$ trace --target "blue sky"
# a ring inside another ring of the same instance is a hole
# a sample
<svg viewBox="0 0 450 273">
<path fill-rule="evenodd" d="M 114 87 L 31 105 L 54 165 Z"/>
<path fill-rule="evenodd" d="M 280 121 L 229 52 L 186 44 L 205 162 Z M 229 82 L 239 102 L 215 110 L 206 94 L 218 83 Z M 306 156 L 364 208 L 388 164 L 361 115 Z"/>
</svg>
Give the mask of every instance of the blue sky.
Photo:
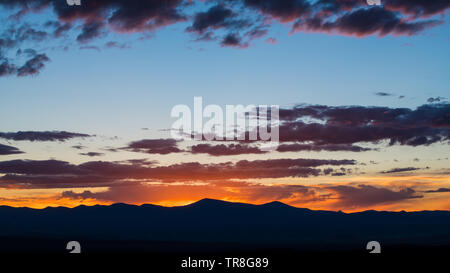
<svg viewBox="0 0 450 273">
<path fill-rule="evenodd" d="M 300 103 L 335 105 L 378 105 L 400 107 L 415 107 L 424 103 L 428 97 L 448 97 L 449 75 L 449 26 L 445 24 L 420 35 L 411 37 L 372 37 L 360 38 L 323 34 L 299 33 L 289 35 L 289 29 L 283 26 L 275 26 L 271 31 L 277 39 L 277 45 L 268 44 L 261 40 L 255 41 L 253 47 L 246 49 L 224 48 L 212 42 L 192 42 L 192 37 L 188 33 L 184 33 L 181 25 L 172 26 L 159 31 L 150 39 L 136 42 L 135 35 L 114 35 L 114 41 L 135 40 L 128 49 L 81 50 L 74 46 L 67 51 L 55 50 L 48 54 L 52 60 L 39 76 L 27 78 L 4 77 L 0 79 L 3 99 L 0 103 L 2 116 L 16 116 L 2 122 L 3 130 L 11 130 L 67 128 L 92 132 L 96 129 L 113 133 L 118 123 L 126 123 L 137 128 L 148 127 L 167 128 L 171 125 L 170 108 L 179 103 L 192 104 L 194 96 L 203 96 L 206 103 L 223 104 L 278 104 L 285 106 Z M 394 93 L 397 97 L 375 97 L 374 92 Z M 94 43 L 102 45 L 112 38 L 104 38 Z M 397 99 L 402 94 L 405 99 Z"/>
</svg>

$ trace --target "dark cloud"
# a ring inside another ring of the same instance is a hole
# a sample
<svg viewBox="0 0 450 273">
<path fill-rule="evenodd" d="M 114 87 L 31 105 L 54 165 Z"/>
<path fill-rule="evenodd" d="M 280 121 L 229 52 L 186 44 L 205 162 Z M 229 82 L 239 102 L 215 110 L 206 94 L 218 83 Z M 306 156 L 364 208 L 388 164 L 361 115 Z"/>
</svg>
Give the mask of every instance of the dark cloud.
<svg viewBox="0 0 450 273">
<path fill-rule="evenodd" d="M 261 38 L 265 36 L 268 32 L 267 26 L 256 26 L 256 27 L 252 29 L 245 33 L 245 36 L 249 37 L 250 40 Z M 275 43 L 277 41 L 273 38 L 268 38 L 268 41 L 269 39 L 271 43 Z M 271 40 L 272 39 L 274 40 Z"/>
<path fill-rule="evenodd" d="M 280 119 L 282 123 L 280 127 L 280 142 L 303 142 L 310 141 L 321 144 L 351 144 L 359 142 L 369 142 L 376 143 L 383 140 L 388 140 L 390 145 L 396 144 L 413 146 L 426 145 L 450 139 L 450 104 L 443 103 L 439 104 L 429 104 L 421 106 L 414 110 L 406 108 L 399 108 L 352 106 L 347 107 L 311 106 L 298 106 L 291 109 L 280 109 Z"/>
<path fill-rule="evenodd" d="M 61 195 L 62 198 L 79 199 L 97 198 L 98 198 L 96 194 L 91 192 L 92 191 L 84 191 L 81 193 L 76 193 L 72 191 L 63 191 Z"/>
<path fill-rule="evenodd" d="M 101 31 L 105 25 L 101 22 L 91 22 L 86 24 L 85 24 L 82 29 L 82 33 L 78 35 L 77 40 L 78 42 L 82 43 L 86 43 L 94 39 L 99 37 L 101 35 Z"/>
<path fill-rule="evenodd" d="M 47 32 L 35 29 L 24 23 L 23 25 L 7 27 L 5 31 L 0 36 L 0 77 L 3 76 L 15 75 L 20 77 L 33 75 L 37 75 L 44 67 L 46 62 L 51 61 L 45 53 L 39 54 L 36 50 L 29 48 L 22 50 L 20 47 L 24 44 L 35 43 L 39 43 L 48 37 Z M 16 52 L 15 57 L 26 57 L 27 59 L 23 64 L 19 65 L 14 58 L 8 58 L 7 53 L 12 51 Z"/>
<path fill-rule="evenodd" d="M 436 98 L 431 97 L 427 99 L 427 102 L 429 103 L 442 102 L 440 101 L 447 99 L 444 97 L 434 97 Z"/>
<path fill-rule="evenodd" d="M 194 13 L 191 17 L 192 22 L 187 31 L 203 32 L 209 28 L 216 29 L 222 28 L 247 31 L 248 28 L 260 25 L 261 21 L 269 21 L 273 19 L 284 23 L 296 21 L 296 29 L 303 27 L 318 30 L 338 29 L 347 33 L 355 33 L 359 35 L 371 35 L 376 29 L 382 33 L 411 34 L 424 28 L 431 26 L 429 21 L 418 20 L 418 17 L 427 17 L 445 12 L 450 7 L 447 0 L 428 1 L 424 0 L 405 1 L 399 0 L 387 0 L 383 7 L 368 7 L 366 1 L 352 0 L 321 0 L 317 1 L 297 0 L 234 0 L 232 1 L 214 2 L 206 11 Z M 118 32 L 145 32 L 182 21 L 188 20 L 189 16 L 185 14 L 185 7 L 191 5 L 191 1 L 174 0 L 160 1 L 156 0 L 142 1 L 137 0 L 87 1 L 80 6 L 75 8 L 68 6 L 64 1 L 46 0 L 12 1 L 2 0 L 0 4 L 6 7 L 20 9 L 19 13 L 23 16 L 33 10 L 43 9 L 48 7 L 53 9 L 61 22 L 68 22 L 79 20 L 84 21 L 84 27 L 97 23 L 103 24 L 95 33 L 108 26 Z"/>
<path fill-rule="evenodd" d="M 15 39 L 14 40 L 16 45 L 26 41 L 33 41 L 40 42 L 47 38 L 48 37 L 48 33 L 44 31 L 40 30 L 38 30 L 26 24 L 24 24 L 16 28 L 14 27 L 9 28 L 8 31 L 10 35 L 9 38 Z"/>
<path fill-rule="evenodd" d="M 177 141 L 173 139 L 155 139 L 153 140 L 143 140 L 132 142 L 126 147 L 119 149 L 138 152 L 166 154 L 170 153 L 187 152 L 194 154 L 208 154 L 212 156 L 222 156 L 248 154 L 263 154 L 269 152 L 251 144 L 243 142 L 235 144 L 219 144 L 215 145 L 211 144 L 198 144 L 191 146 L 186 150 L 182 150 L 177 147 Z M 339 151 L 360 152 L 374 150 L 370 148 L 366 148 L 354 145 L 346 144 L 316 144 L 318 143 L 304 144 L 295 143 L 291 144 L 279 144 L 276 151 L 281 152 L 313 151 Z"/>
<path fill-rule="evenodd" d="M 53 37 L 58 38 L 65 34 L 66 33 L 72 28 L 72 24 L 70 23 L 61 22 L 57 21 L 47 21 L 44 26 L 47 27 L 51 27 L 54 29 L 53 33 Z"/>
<path fill-rule="evenodd" d="M 182 5 L 184 1 L 178 0 L 168 0 L 164 1 L 152 0 L 147 1 L 133 0 L 113 0 L 111 1 L 102 0 L 98 1 L 86 1 L 80 6 L 75 8 L 68 6 L 65 2 L 57 1 L 50 1 L 53 9 L 61 20 L 66 21 L 84 20 L 87 25 L 94 21 L 103 23 L 109 26 L 118 32 L 138 32 L 155 30 L 160 27 L 168 25 L 185 20 L 185 16 L 181 13 L 179 9 Z"/>
<path fill-rule="evenodd" d="M 0 138 L 17 141 L 65 141 L 74 138 L 78 138 L 91 137 L 91 135 L 85 134 L 77 133 L 62 131 L 21 131 L 17 132 L 0 132 Z"/>
<path fill-rule="evenodd" d="M 163 154 L 176 153 L 183 152 L 177 146 L 179 141 L 172 139 L 142 139 L 144 140 L 135 141 L 130 143 L 125 147 L 121 149 L 136 152 L 140 152 L 152 154 Z"/>
<path fill-rule="evenodd" d="M 355 187 L 342 185 L 338 186 L 325 187 L 326 189 L 331 191 L 338 195 L 337 197 L 338 199 L 337 204 L 346 208 L 353 207 L 366 207 L 384 203 L 390 203 L 405 200 L 417 198 L 421 198 L 424 196 L 417 195 L 413 189 L 409 188 L 402 189 L 398 191 L 393 190 L 386 188 L 380 188 L 368 185 L 359 185 Z"/>
<path fill-rule="evenodd" d="M 210 164 L 203 164 L 196 162 L 181 163 L 165 166 L 156 166 L 147 162 L 114 162 L 92 161 L 76 165 L 64 161 L 52 160 L 39 161 L 33 160 L 14 160 L 0 162 L 0 173 L 6 174 L 0 180 L 0 187 L 37 188 L 99 187 L 132 183 L 130 179 L 134 181 L 150 181 L 173 182 L 180 181 L 184 182 L 191 181 L 226 181 L 232 179 L 245 179 L 299 177 L 318 176 L 322 171 L 315 167 L 324 166 L 335 166 L 356 165 L 355 160 L 331 160 L 309 159 L 270 159 L 252 161 L 242 160 L 235 163 L 230 162 Z"/>
<path fill-rule="evenodd" d="M 25 64 L 17 69 L 17 76 L 21 77 L 26 76 L 39 74 L 40 70 L 44 68 L 46 62 L 50 61 L 50 59 L 44 54 L 39 54 L 28 60 Z"/>
<path fill-rule="evenodd" d="M 290 22 L 297 18 L 304 16 L 311 12 L 312 7 L 309 1 L 303 0 L 281 0 L 243 0 L 244 4 L 248 7 L 256 9 L 262 13 L 268 15 L 277 19 L 283 22 Z"/>
<path fill-rule="evenodd" d="M 279 151 L 321 150 L 338 151 L 366 151 L 371 149 L 353 145 L 361 142 L 377 144 L 384 140 L 390 145 L 405 145 L 414 146 L 427 145 L 450 140 L 450 103 L 444 103 L 423 105 L 415 109 L 403 108 L 352 106 L 299 105 L 292 108 L 283 108 L 279 110 L 280 123 L 279 128 L 279 141 L 282 145 Z M 249 131 L 243 133 L 238 137 L 243 140 L 239 143 L 249 143 L 261 141 L 260 133 L 254 132 L 257 140 L 251 140 Z M 206 136 L 191 134 L 190 137 L 201 137 L 202 140 L 207 140 Z M 214 140 L 218 141 L 231 141 L 229 140 Z M 292 142 L 287 145 L 283 142 Z"/>
<path fill-rule="evenodd" d="M 314 4 L 314 8 L 315 12 L 322 11 L 326 14 L 330 15 L 331 14 L 338 14 L 342 12 L 353 10 L 353 9 L 361 7 L 363 4 L 366 8 L 368 3 L 364 0 L 319 0 Z"/>
<path fill-rule="evenodd" d="M 118 0 L 111 5 L 118 7 L 108 20 L 111 25 L 119 31 L 128 31 L 126 32 L 135 31 L 146 31 L 151 30 L 185 20 L 185 16 L 179 11 L 179 7 L 183 4 L 183 1 L 177 0 L 170 0 L 162 1 L 154 0 L 143 2 L 139 0 Z"/>
<path fill-rule="evenodd" d="M 191 26 L 187 28 L 187 31 L 197 32 L 199 33 L 203 33 L 210 28 L 215 29 L 226 27 L 233 23 L 231 20 L 234 16 L 232 11 L 224 6 L 219 4 L 210 8 L 207 12 L 200 12 L 195 15 Z"/>
<path fill-rule="evenodd" d="M 237 35 L 239 34 L 234 33 L 230 33 L 224 37 L 221 43 L 222 46 L 227 47 L 246 48 L 248 47 L 248 43 L 242 41 L 242 38 Z"/>
<path fill-rule="evenodd" d="M 95 46 L 80 46 L 80 48 L 78 49 L 83 50 L 94 50 L 99 52 L 101 51 L 99 47 Z"/>
<path fill-rule="evenodd" d="M 280 152 L 287 152 L 310 151 L 339 151 L 360 152 L 372 150 L 372 149 L 349 144 L 318 144 L 314 143 L 310 144 L 305 144 L 295 143 L 293 144 L 281 144 L 277 147 L 277 151 Z"/>
<path fill-rule="evenodd" d="M 16 69 L 15 65 L 11 64 L 8 60 L 3 60 L 0 64 L 0 77 L 2 76 L 6 76 L 11 75 L 16 73 Z"/>
<path fill-rule="evenodd" d="M 414 21 L 408 21 L 403 18 L 397 13 L 385 9 L 381 7 L 372 7 L 374 8 L 363 9 L 359 9 L 346 13 L 334 20 L 329 18 L 325 18 L 318 16 L 304 19 L 300 19 L 294 24 L 293 31 L 304 31 L 325 32 L 338 33 L 352 35 L 361 37 L 376 34 L 383 36 L 390 34 L 399 35 L 414 35 L 428 28 L 438 25 L 443 22 L 436 20 Z"/>
<path fill-rule="evenodd" d="M 342 167 L 336 170 L 332 168 L 327 168 L 323 170 L 323 174 L 325 175 L 338 176 L 344 176 L 348 174 L 348 173 L 352 173 L 352 170 L 350 169 L 346 169 Z"/>
<path fill-rule="evenodd" d="M 123 49 L 128 48 L 130 47 L 126 44 L 121 44 L 117 42 L 113 41 L 109 41 L 111 42 L 107 42 L 105 45 L 106 48 L 116 48 Z M 145 128 L 146 129 L 148 130 L 148 128 Z M 143 129 L 144 131 L 144 127 Z"/>
<path fill-rule="evenodd" d="M 385 0 L 383 3 L 386 8 L 390 10 L 399 11 L 406 14 L 409 14 L 420 17 L 420 16 L 425 17 L 431 16 L 437 14 L 442 13 L 450 7 L 450 2 L 447 0 L 435 0 L 431 1 L 427 0 L 410 0 L 406 1 L 402 0 Z"/>
<path fill-rule="evenodd" d="M 222 46 L 246 47 L 248 42 L 243 42 L 242 39 L 237 32 L 246 30 L 253 27 L 257 22 L 250 22 L 248 18 L 237 18 L 238 14 L 233 11 L 222 3 L 223 4 L 218 4 L 211 7 L 205 12 L 199 12 L 194 15 L 192 25 L 186 28 L 186 31 L 196 33 L 198 37 L 195 41 L 210 41 L 218 39 L 214 35 L 214 31 L 221 29 L 224 29 L 229 33 L 222 38 Z M 257 27 L 252 30 L 248 31 L 248 35 L 254 38 L 259 35 L 263 36 L 265 33 Z"/>
<path fill-rule="evenodd" d="M 417 15 L 434 15 L 438 13 L 442 13 L 449 8 L 448 3 L 431 4 L 430 1 L 390 1 L 383 7 L 368 7 L 366 1 L 350 0 L 343 1 L 333 0 L 320 0 L 315 2 L 303 0 L 286 0 L 282 1 L 274 0 L 243 0 L 244 6 L 257 10 L 262 14 L 284 23 L 296 21 L 293 27 L 293 31 L 302 31 L 329 32 L 359 36 L 365 36 L 375 34 L 382 36 L 389 34 L 402 35 L 412 35 L 443 22 L 435 20 L 419 20 L 408 15 L 414 14 Z"/>
<path fill-rule="evenodd" d="M 132 182 L 125 182 L 105 177 L 100 176 L 78 175 L 23 175 L 7 174 L 0 178 L 0 188 L 17 189 L 53 189 L 57 188 L 62 189 L 66 188 L 105 187 L 112 187 L 125 184 L 130 186 L 136 183 Z"/>
<path fill-rule="evenodd" d="M 126 164 L 136 165 L 147 166 L 155 166 L 159 163 L 158 162 L 154 160 L 144 159 L 129 159 L 127 160 L 116 161 L 113 163 Z"/>
<path fill-rule="evenodd" d="M 155 0 L 142 1 L 138 0 L 111 0 L 85 1 L 81 6 L 73 7 L 69 6 L 65 1 L 53 0 L 39 0 L 17 1 L 1 0 L 0 5 L 9 8 L 20 8 L 22 16 L 34 10 L 44 9 L 48 7 L 52 8 L 60 20 L 65 22 L 79 20 L 84 20 L 86 24 L 96 21 L 107 23 L 118 31 L 123 31 L 132 32 L 150 30 L 166 25 L 175 23 L 179 21 L 185 20 L 185 16 L 178 10 L 184 5 L 184 1 L 178 0 L 167 0 L 163 1 Z"/>
<path fill-rule="evenodd" d="M 92 152 L 89 152 L 85 153 L 79 153 L 80 155 L 92 157 L 103 156 L 104 154 L 105 153 Z"/>
<path fill-rule="evenodd" d="M 33 42 L 36 47 L 40 47 L 39 43 L 50 37 L 58 38 L 70 30 L 74 22 L 81 23 L 81 31 L 76 38 L 79 43 L 87 43 L 101 36 L 103 32 L 107 32 L 111 29 L 119 33 L 128 32 L 148 32 L 186 19 L 179 9 L 185 4 L 183 0 L 168 0 L 164 1 L 154 0 L 145 1 L 135 0 L 113 0 L 85 1 L 81 6 L 71 7 L 65 1 L 53 0 L 37 0 L 17 1 L 1 0 L 0 6 L 8 9 L 12 12 L 18 11 L 11 18 L 19 19 L 25 21 L 24 16 L 29 13 L 40 11 L 50 8 L 54 11 L 58 20 L 50 21 L 42 25 L 43 29 L 36 29 L 26 24 L 18 27 L 13 26 L 0 36 L 0 76 L 16 75 L 23 76 L 36 75 L 44 67 L 44 63 L 50 60 L 44 52 L 35 56 L 22 65 L 17 64 L 17 60 L 7 60 L 4 55 L 11 49 L 29 41 Z M 49 33 L 45 29 L 49 29 Z"/>
<path fill-rule="evenodd" d="M 19 154 L 24 153 L 18 149 L 18 148 L 6 145 L 0 144 L 0 155 L 6 155 Z"/>
<path fill-rule="evenodd" d="M 52 160 L 46 160 L 42 161 L 34 160 L 12 160 L 10 161 L 4 161 L 0 162 L 0 173 L 13 174 L 37 175 L 50 174 L 54 175 L 63 174 L 79 174 L 83 173 L 77 166 L 64 161 Z"/>
<path fill-rule="evenodd" d="M 33 75 L 37 75 L 45 67 L 45 63 L 51 60 L 44 54 L 36 54 L 36 52 L 31 50 L 27 50 L 28 54 L 33 54 L 22 66 L 18 67 L 14 64 L 10 63 L 7 59 L 0 59 L 1 62 L 0 67 L 0 76 L 16 75 L 20 77 Z M 19 50 L 19 56 L 21 53 Z"/>
<path fill-rule="evenodd" d="M 189 21 L 187 31 L 197 36 L 196 41 L 218 41 L 224 47 L 247 48 L 253 40 L 266 36 L 271 25 L 278 21 L 286 25 L 293 23 L 292 32 L 324 32 L 342 35 L 364 36 L 373 35 L 383 36 L 388 35 L 413 35 L 442 23 L 449 6 L 448 0 L 414 0 L 410 1 L 396 0 L 386 0 L 381 7 L 369 7 L 364 0 L 246 0 L 212 1 L 201 4 L 208 7 L 200 12 L 190 6 L 196 5 L 200 6 L 198 2 L 187 0 L 150 0 L 146 1 L 136 0 L 106 0 L 86 1 L 80 6 L 69 6 L 65 1 L 53 0 L 31 0 L 23 1 L 1 0 L 0 6 L 7 9 L 10 19 L 19 19 L 25 21 L 25 17 L 28 13 L 51 9 L 54 13 L 56 18 L 42 25 L 43 29 L 36 29 L 26 25 L 13 28 L 0 37 L 0 49 L 10 49 L 17 46 L 26 40 L 35 42 L 36 46 L 49 37 L 59 38 L 69 31 L 81 29 L 76 38 L 79 43 L 88 43 L 112 31 L 116 33 L 139 33 L 146 37 L 156 30 L 180 22 Z M 0 60 L 0 76 L 14 75 L 20 65 L 14 60 L 7 60 L 2 52 Z M 268 38 L 267 42 L 274 43 L 276 38 Z M 24 72 L 20 75 L 32 75 L 37 73 Z M 40 59 L 42 64 L 44 59 L 42 53 Z M 80 28 L 73 26 L 79 24 Z"/>
<path fill-rule="evenodd" d="M 382 171 L 381 173 L 386 174 L 392 173 L 407 172 L 413 171 L 420 170 L 420 168 L 410 167 L 407 167 L 403 168 L 394 168 L 386 171 Z"/>
<path fill-rule="evenodd" d="M 247 199 L 254 201 L 291 199 L 292 198 L 300 200 L 303 202 L 307 202 L 316 201 L 319 199 L 314 188 L 301 185 L 286 185 L 266 186 L 259 184 L 247 184 L 240 187 L 240 193 L 247 197 Z"/>
<path fill-rule="evenodd" d="M 436 190 L 432 190 L 424 191 L 427 193 L 443 193 L 450 192 L 450 189 L 448 188 L 440 188 Z"/>
<path fill-rule="evenodd" d="M 272 159 L 268 160 L 260 160 L 250 161 L 244 160 L 236 162 L 236 166 L 242 168 L 254 169 L 261 168 L 275 168 L 282 167 L 286 168 L 297 167 L 315 167 L 327 165 L 355 165 L 357 161 L 353 160 L 332 160 L 310 159 Z"/>
<path fill-rule="evenodd" d="M 18 56 L 22 56 L 33 57 L 37 55 L 37 51 L 33 49 L 27 48 L 29 49 L 23 49 L 25 50 L 19 49 L 17 50 L 16 55 Z"/>
<path fill-rule="evenodd" d="M 214 156 L 238 155 L 241 154 L 262 154 L 267 152 L 261 150 L 257 147 L 253 146 L 250 146 L 246 144 L 232 144 L 226 145 L 222 144 L 218 145 L 204 144 L 196 144 L 198 145 L 191 146 L 189 151 L 193 154 L 205 153 Z"/>
<path fill-rule="evenodd" d="M 75 146 L 72 146 L 70 147 L 78 150 L 81 150 L 87 147 L 80 145 L 73 145 Z"/>
<path fill-rule="evenodd" d="M 395 95 L 390 93 L 384 92 L 375 92 L 377 93 L 373 93 L 377 96 L 385 97 L 388 96 L 393 96 Z"/>
</svg>

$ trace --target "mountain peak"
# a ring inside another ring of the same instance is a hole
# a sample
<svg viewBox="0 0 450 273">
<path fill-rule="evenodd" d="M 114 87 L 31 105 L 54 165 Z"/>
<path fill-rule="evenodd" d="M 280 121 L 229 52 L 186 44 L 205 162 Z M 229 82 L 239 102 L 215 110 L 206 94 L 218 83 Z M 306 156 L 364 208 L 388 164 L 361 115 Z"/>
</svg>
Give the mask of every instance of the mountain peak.
<svg viewBox="0 0 450 273">
<path fill-rule="evenodd" d="M 224 201 L 215 199 L 206 198 L 202 199 L 187 206 L 197 206 L 195 207 L 202 206 L 209 206 L 226 205 L 232 203 L 230 202 Z"/>
<path fill-rule="evenodd" d="M 300 208 L 294 207 L 279 201 L 274 201 L 260 205 L 267 208 L 271 208 L 288 209 L 294 209 L 298 211 L 311 211 L 310 209 L 304 208 Z"/>
<path fill-rule="evenodd" d="M 279 201 L 273 201 L 268 203 L 263 204 L 263 206 L 279 207 L 292 207 L 288 205 Z"/>
</svg>

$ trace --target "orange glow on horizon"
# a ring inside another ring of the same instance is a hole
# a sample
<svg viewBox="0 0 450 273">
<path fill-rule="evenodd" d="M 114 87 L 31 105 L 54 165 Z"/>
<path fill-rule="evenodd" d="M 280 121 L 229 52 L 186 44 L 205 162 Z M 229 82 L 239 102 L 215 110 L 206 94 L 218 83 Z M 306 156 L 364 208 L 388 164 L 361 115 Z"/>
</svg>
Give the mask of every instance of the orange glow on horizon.
<svg viewBox="0 0 450 273">
<path fill-rule="evenodd" d="M 15 207 L 26 207 L 38 209 L 61 206 L 71 208 L 81 205 L 91 206 L 96 205 L 109 205 L 115 203 L 124 203 L 136 205 L 151 204 L 170 207 L 187 205 L 206 198 L 259 205 L 275 201 L 279 201 L 292 206 L 317 210 L 325 210 L 351 212 L 370 210 L 408 211 L 431 210 L 450 210 L 450 192 L 434 193 L 426 193 L 426 191 L 442 188 L 450 188 L 450 178 L 446 176 L 421 176 L 417 176 L 361 177 L 350 177 L 344 182 L 331 182 L 318 184 L 312 183 L 303 183 L 275 184 L 250 183 L 235 181 L 220 182 L 209 184 L 203 183 L 143 185 L 136 188 L 128 187 L 121 187 L 113 190 L 95 188 L 79 189 L 73 189 L 74 197 L 62 196 L 62 189 L 40 190 L 1 189 L 0 205 Z M 414 198 L 401 198 L 384 202 L 367 203 L 362 205 L 350 205 L 344 202 L 338 191 L 334 191 L 333 187 L 343 186 L 352 187 L 358 189 L 359 185 L 364 185 L 379 188 L 386 188 L 397 193 L 403 189 L 409 188 L 414 189 Z M 93 194 L 100 194 L 94 197 L 84 198 L 75 196 L 87 190 Z M 305 191 L 298 190 L 294 187 L 304 187 Z"/>
</svg>

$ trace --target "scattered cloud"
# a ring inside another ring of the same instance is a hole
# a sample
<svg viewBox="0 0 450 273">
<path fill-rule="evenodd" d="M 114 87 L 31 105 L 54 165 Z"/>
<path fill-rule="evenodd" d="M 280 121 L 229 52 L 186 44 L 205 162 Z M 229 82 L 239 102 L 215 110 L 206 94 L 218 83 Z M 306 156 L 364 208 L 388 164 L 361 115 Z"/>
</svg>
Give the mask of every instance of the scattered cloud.
<svg viewBox="0 0 450 273">
<path fill-rule="evenodd" d="M 268 38 L 264 41 L 268 44 L 276 44 L 277 42 L 277 40 L 275 38 L 271 37 Z"/>
<path fill-rule="evenodd" d="M 0 5 L 9 13 L 9 19 L 26 22 L 28 14 L 51 9 L 55 17 L 49 20 L 37 29 L 27 24 L 16 26 L 11 23 L 13 31 L 8 30 L 0 36 L 0 48 L 7 51 L 17 47 L 26 41 L 35 42 L 36 47 L 44 40 L 64 38 L 70 43 L 69 32 L 74 32 L 75 41 L 86 46 L 90 43 L 109 34 L 138 33 L 144 39 L 160 29 L 174 24 L 187 21 L 188 27 L 184 30 L 196 36 L 195 41 L 218 41 L 222 47 L 247 48 L 252 40 L 266 37 L 271 26 L 278 23 L 291 27 L 291 32 L 321 32 L 339 35 L 349 35 L 360 37 L 375 35 L 381 36 L 392 35 L 415 35 L 444 22 L 443 18 L 450 6 L 446 0 L 426 1 L 412 1 L 388 0 L 382 7 L 376 6 L 370 7 L 363 1 L 352 1 L 322 0 L 318 1 L 298 0 L 242 0 L 218 2 L 214 1 L 199 4 L 195 1 L 187 0 L 146 1 L 134 0 L 86 1 L 82 6 L 75 8 L 68 6 L 64 1 L 48 0 L 30 0 L 28 1 L 1 1 Z M 7 58 L 3 53 L 0 57 L 0 76 L 13 75 L 21 76 L 36 75 L 44 66 L 44 62 L 49 62 L 49 57 L 44 53 L 38 53 L 19 75 L 18 68 L 24 66 L 18 64 L 16 59 Z M 276 43 L 276 38 L 270 37 L 264 41 L 272 44 Z M 117 44 L 110 44 L 109 47 L 124 47 Z M 32 63 L 35 69 L 26 70 Z"/>
<path fill-rule="evenodd" d="M 86 147 L 82 145 L 75 145 L 70 147 L 78 150 L 80 150 L 87 148 Z"/>
<path fill-rule="evenodd" d="M 434 97 L 436 98 L 431 97 L 427 99 L 427 102 L 430 103 L 440 102 L 442 101 L 447 99 L 444 97 Z"/>
<path fill-rule="evenodd" d="M 450 139 L 450 125 L 448 115 L 450 111 L 450 104 L 446 103 L 422 105 L 414 110 L 406 108 L 399 108 L 352 106 L 343 106 L 335 107 L 318 105 L 314 106 L 302 105 L 287 109 L 280 109 L 280 119 L 282 123 L 279 130 L 281 142 L 304 142 L 308 141 L 321 144 L 351 144 L 361 142 L 377 143 L 383 140 L 388 140 L 390 145 L 396 144 L 413 146 L 426 145 Z"/>
<path fill-rule="evenodd" d="M 216 29 L 231 26 L 238 23 L 232 19 L 236 16 L 235 15 L 232 10 L 228 8 L 221 4 L 210 7 L 206 12 L 199 12 L 195 14 L 191 27 L 190 25 L 186 30 L 189 32 L 196 32 L 201 34 L 211 29 Z"/>
<path fill-rule="evenodd" d="M 424 192 L 428 193 L 443 193 L 450 192 L 450 188 L 440 188 L 436 190 L 430 190 Z"/>
<path fill-rule="evenodd" d="M 104 154 L 105 153 L 92 152 L 88 152 L 86 153 L 78 153 L 81 155 L 85 156 L 94 157 L 103 156 Z"/>
<path fill-rule="evenodd" d="M 326 189 L 330 190 L 338 195 L 337 203 L 336 205 L 349 208 L 354 207 L 367 207 L 379 204 L 397 202 L 404 200 L 412 199 L 417 198 L 422 198 L 423 196 L 417 194 L 413 189 L 409 188 L 401 189 L 398 191 L 386 188 L 376 187 L 369 185 L 348 186 L 344 185 L 335 186 L 327 187 Z"/>
<path fill-rule="evenodd" d="M 243 41 L 241 37 L 238 34 L 234 33 L 230 33 L 224 37 L 221 43 L 222 46 L 231 47 L 242 48 L 246 48 L 250 45 L 248 43 L 244 42 Z"/>
<path fill-rule="evenodd" d="M 382 7 L 374 7 L 370 8 L 357 8 L 347 12 L 340 11 L 340 15 L 335 18 L 337 14 L 316 15 L 315 17 L 299 18 L 295 23 L 293 29 L 294 32 L 300 31 L 321 32 L 336 34 L 343 34 L 361 37 L 373 35 L 377 35 L 381 37 L 389 34 L 396 35 L 406 35 L 408 36 L 415 35 L 427 29 L 443 23 L 441 20 L 416 20 L 403 17 L 400 13 L 391 11 Z"/>
<path fill-rule="evenodd" d="M 410 167 L 407 167 L 403 168 L 394 168 L 386 171 L 382 171 L 381 173 L 386 174 L 393 173 L 408 172 L 413 171 L 420 170 L 420 168 Z"/>
<path fill-rule="evenodd" d="M 192 181 L 225 181 L 233 179 L 250 179 L 318 176 L 323 172 L 316 167 L 325 166 L 340 166 L 355 165 L 357 161 L 351 160 L 291 159 L 268 159 L 251 161 L 243 160 L 234 163 L 230 162 L 203 164 L 196 162 L 179 163 L 166 166 L 157 166 L 135 162 L 115 162 L 93 161 L 87 162 L 77 165 L 63 161 L 53 160 L 13 160 L 0 162 L 0 172 L 5 174 L 0 180 L 0 187 L 17 188 L 59 188 L 82 187 L 100 187 L 131 183 L 130 179 L 137 181 L 185 182 Z"/>
<path fill-rule="evenodd" d="M 64 141 L 75 138 L 82 138 L 91 137 L 91 135 L 86 134 L 69 132 L 63 131 L 21 131 L 17 132 L 0 132 L 0 138 L 17 141 Z"/>
<path fill-rule="evenodd" d="M 390 93 L 384 92 L 375 92 L 377 93 L 373 93 L 377 96 L 384 97 L 389 96 L 393 96 L 395 95 Z"/>
<path fill-rule="evenodd" d="M 144 140 L 134 141 L 130 143 L 125 147 L 121 148 L 121 149 L 135 152 L 139 152 L 151 154 L 164 154 L 184 152 L 177 146 L 179 141 L 172 139 L 142 139 Z"/>
<path fill-rule="evenodd" d="M 102 30 L 104 28 L 104 24 L 101 22 L 91 22 L 87 23 L 83 26 L 82 33 L 77 36 L 77 41 L 81 43 L 86 43 L 92 40 L 101 36 Z"/>
<path fill-rule="evenodd" d="M 354 145 L 348 144 L 320 144 L 314 143 L 308 144 L 294 143 L 292 144 L 280 144 L 277 149 L 278 152 L 287 152 L 310 151 L 340 151 L 357 152 L 361 152 L 373 150 L 370 148 L 366 148 Z"/>
<path fill-rule="evenodd" d="M 105 45 L 106 48 L 112 48 L 125 49 L 130 47 L 128 45 L 124 43 L 120 43 L 115 41 L 109 41 L 111 42 L 107 42 Z"/>
<path fill-rule="evenodd" d="M 224 156 L 229 155 L 250 154 L 262 154 L 267 152 L 261 150 L 257 147 L 246 144 L 230 144 L 226 145 L 222 144 L 218 145 L 204 144 L 196 144 L 198 145 L 191 146 L 189 151 L 193 154 L 198 154 L 202 153 L 211 155 L 212 156 Z"/>
<path fill-rule="evenodd" d="M 23 152 L 18 149 L 18 148 L 6 145 L 0 144 L 0 155 L 7 155 L 18 154 L 22 154 Z"/>
<path fill-rule="evenodd" d="M 80 46 L 79 49 L 82 50 L 94 50 L 99 52 L 102 50 L 97 46 Z"/>
</svg>

